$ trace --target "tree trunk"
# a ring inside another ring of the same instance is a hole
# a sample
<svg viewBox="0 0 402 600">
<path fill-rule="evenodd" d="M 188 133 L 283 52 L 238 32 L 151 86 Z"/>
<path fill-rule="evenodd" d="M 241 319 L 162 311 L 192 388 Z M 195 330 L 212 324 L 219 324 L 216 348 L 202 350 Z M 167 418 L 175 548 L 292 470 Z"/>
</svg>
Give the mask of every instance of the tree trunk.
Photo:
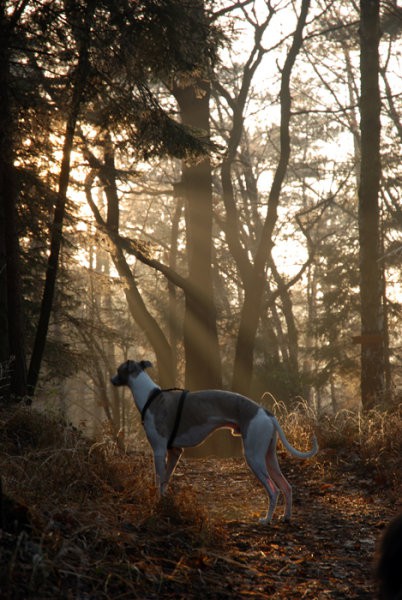
<svg viewBox="0 0 402 600">
<path fill-rule="evenodd" d="M 0 322 L 0 363 L 10 362 L 11 377 L 10 388 L 6 388 L 5 396 L 12 395 L 17 398 L 25 396 L 27 382 L 21 284 L 19 262 L 19 247 L 17 229 L 17 194 L 15 184 L 13 158 L 13 135 L 12 112 L 10 99 L 9 76 L 10 61 L 9 48 L 12 31 L 11 19 L 6 17 L 4 2 L 0 8 L 0 142 Z"/>
<path fill-rule="evenodd" d="M 7 291 L 7 259 L 5 243 L 5 226 L 6 228 L 4 205 L 4 164 L 0 154 L 0 376 L 2 392 L 0 398 L 7 394 L 4 385 L 4 380 L 3 369 L 8 361 L 10 355 L 8 333 Z M 0 83 L 0 91 L 1 89 L 1 81 Z M 0 136 L 3 134 L 0 131 Z"/>
<path fill-rule="evenodd" d="M 358 215 L 360 252 L 361 345 L 361 399 L 363 408 L 367 410 L 373 407 L 382 397 L 384 390 L 384 320 L 382 302 L 383 284 L 379 262 L 381 245 L 379 219 L 379 194 L 381 173 L 380 152 L 380 112 L 381 108 L 379 84 L 379 43 L 380 39 L 379 0 L 360 0 L 360 46 L 361 96 L 360 100 L 361 122 L 361 160 Z"/>
<path fill-rule="evenodd" d="M 167 281 L 168 289 L 169 307 L 168 312 L 169 340 L 172 350 L 175 366 L 175 379 L 177 374 L 177 368 L 178 346 L 183 336 L 182 323 L 178 299 L 178 291 L 176 287 L 170 280 Z M 169 268 L 176 271 L 177 265 L 178 250 L 179 228 L 180 219 L 183 212 L 184 200 L 180 194 L 175 193 L 175 198 L 177 201 L 172 221 L 172 226 L 170 234 L 170 243 L 168 255 L 168 260 Z"/>
<path fill-rule="evenodd" d="M 185 290 L 184 342 L 186 363 L 185 378 L 186 386 L 191 389 L 204 387 L 220 387 L 222 383 L 221 366 L 213 288 L 212 251 L 212 228 L 213 220 L 211 167 L 209 158 L 205 157 L 199 163 L 188 165 L 183 162 L 182 173 L 182 180 L 185 199 L 185 211 L 187 231 L 187 245 L 189 290 Z M 187 87 L 175 87 L 174 94 L 179 106 L 183 123 L 209 135 L 209 101 L 210 95 L 209 82 L 201 81 Z"/>
<path fill-rule="evenodd" d="M 267 261 L 273 244 L 272 237 L 277 218 L 277 213 L 283 181 L 285 176 L 290 155 L 290 137 L 289 128 L 291 113 L 290 77 L 293 66 L 302 43 L 302 34 L 309 8 L 310 0 L 303 0 L 301 10 L 291 47 L 286 58 L 282 73 L 280 96 L 281 108 L 280 139 L 280 154 L 278 164 L 269 196 L 267 217 L 264 224 L 260 242 L 255 257 L 252 271 L 245 283 L 244 303 L 241 312 L 239 329 L 236 346 L 233 380 L 232 386 L 234 390 L 245 394 L 249 394 L 253 371 L 253 359 L 255 339 L 259 321 L 265 284 Z"/>
<path fill-rule="evenodd" d="M 28 376 L 28 392 L 30 396 L 34 395 L 35 390 L 38 379 L 46 342 L 55 289 L 62 238 L 62 233 L 70 172 L 70 163 L 77 120 L 88 74 L 89 64 L 88 52 L 90 40 L 90 33 L 95 4 L 94 0 L 90 0 L 87 5 L 85 20 L 85 26 L 82 31 L 82 38 L 79 42 L 79 55 L 73 88 L 72 97 L 67 121 L 59 179 L 59 185 L 52 227 L 50 249 L 39 319 L 30 364 Z"/>
<path fill-rule="evenodd" d="M 282 309 L 287 328 L 287 342 L 288 360 L 284 361 L 289 370 L 289 378 L 292 383 L 290 390 L 292 396 L 302 395 L 303 391 L 301 385 L 299 369 L 299 353 L 298 332 L 293 310 L 293 305 L 290 293 L 282 277 L 278 271 L 273 258 L 271 261 L 271 270 L 277 285 L 278 291 L 282 304 Z M 272 307 L 275 311 L 275 300 Z"/>
<path fill-rule="evenodd" d="M 133 276 L 122 251 L 118 244 L 117 239 L 119 227 L 119 200 L 116 182 L 116 173 L 114 157 L 114 149 L 108 135 L 105 150 L 105 163 L 102 172 L 101 179 L 105 186 L 105 192 L 107 200 L 107 228 L 110 238 L 115 244 L 112 254 L 112 258 L 120 276 L 128 282 L 128 287 L 125 292 L 129 308 L 134 319 L 143 329 L 149 340 L 156 354 L 159 374 L 159 381 L 162 386 L 167 387 L 175 385 L 175 372 L 172 349 L 166 337 L 156 321 L 147 308 L 138 290 Z"/>
<path fill-rule="evenodd" d="M 114 150 L 108 136 L 106 134 L 103 164 L 97 163 L 96 171 L 104 187 L 107 203 L 107 218 L 105 223 L 92 197 L 91 188 L 94 177 L 94 172 L 89 175 L 86 182 L 86 197 L 98 225 L 108 237 L 111 243 L 109 251 L 114 264 L 122 280 L 126 281 L 125 294 L 130 312 L 134 320 L 143 330 L 155 352 L 158 365 L 159 382 L 162 387 L 170 387 L 176 384 L 175 375 L 174 355 L 170 344 L 157 322 L 148 310 L 141 296 L 130 268 L 126 260 L 120 243 L 119 230 L 119 200 L 116 182 L 116 172 L 114 160 Z M 91 161 L 91 155 L 87 157 Z"/>
<path fill-rule="evenodd" d="M 7 273 L 6 226 L 6 203 L 10 204 L 10 169 L 12 169 L 12 158 L 10 154 L 12 146 L 11 140 L 9 96 L 8 90 L 9 80 L 9 37 L 7 33 L 7 27 L 5 11 L 5 4 L 0 4 L 0 29 L 2 33 L 0 37 L 0 364 L 4 367 L 9 360 L 10 354 L 8 330 Z M 8 395 L 10 387 L 5 388 L 2 380 L 2 395 Z M 3 368 L 0 372 L 3 378 Z"/>
<path fill-rule="evenodd" d="M 154 318 L 149 312 L 139 292 L 129 266 L 116 239 L 111 254 L 115 266 L 120 276 L 126 283 L 125 293 L 130 312 L 137 324 L 142 328 L 155 352 L 158 365 L 159 382 L 162 387 L 170 387 L 175 385 L 175 371 L 173 361 L 173 355 L 171 347 L 163 332 Z"/>
</svg>

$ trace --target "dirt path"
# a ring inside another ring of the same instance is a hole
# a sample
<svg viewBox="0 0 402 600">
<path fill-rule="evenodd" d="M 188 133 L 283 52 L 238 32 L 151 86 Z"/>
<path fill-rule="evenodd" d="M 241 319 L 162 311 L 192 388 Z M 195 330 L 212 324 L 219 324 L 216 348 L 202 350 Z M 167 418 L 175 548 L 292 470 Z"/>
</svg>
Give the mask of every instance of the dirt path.
<svg viewBox="0 0 402 600">
<path fill-rule="evenodd" d="M 258 516 L 264 515 L 266 508 L 264 496 L 241 459 L 220 461 L 216 459 L 188 460 L 179 465 L 172 484 L 175 492 L 191 486 L 196 498 L 221 525 L 225 535 L 225 545 L 214 551 L 200 552 L 186 568 L 192 569 L 188 579 L 190 585 L 183 597 L 198 597 L 201 592 L 204 598 L 231 598 L 342 599 L 370 599 L 374 597 L 372 578 L 373 557 L 378 538 L 389 519 L 402 509 L 400 497 L 395 491 L 379 489 L 374 474 L 368 474 L 336 456 L 321 457 L 320 461 L 300 462 L 282 456 L 280 460 L 284 473 L 292 484 L 294 491 L 294 520 L 289 526 L 279 521 L 283 506 L 278 506 L 275 522 L 270 527 L 258 525 Z"/>
</svg>

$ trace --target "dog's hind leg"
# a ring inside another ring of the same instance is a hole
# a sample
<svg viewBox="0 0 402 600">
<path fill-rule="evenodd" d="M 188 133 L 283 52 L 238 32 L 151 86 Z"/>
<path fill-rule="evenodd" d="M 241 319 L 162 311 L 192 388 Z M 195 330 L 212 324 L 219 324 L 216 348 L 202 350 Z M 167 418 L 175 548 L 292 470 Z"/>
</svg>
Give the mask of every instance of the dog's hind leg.
<svg viewBox="0 0 402 600">
<path fill-rule="evenodd" d="M 266 456 L 266 463 L 268 471 L 274 482 L 283 494 L 285 499 L 285 506 L 284 521 L 290 521 L 292 513 L 292 487 L 286 479 L 280 469 L 276 452 L 276 439 L 273 439 L 268 449 Z"/>
<path fill-rule="evenodd" d="M 267 514 L 265 518 L 260 520 L 261 523 L 270 523 L 274 514 L 279 493 L 278 489 L 272 480 L 269 475 L 265 458 L 274 435 L 275 431 L 272 423 L 263 409 L 261 409 L 250 423 L 246 435 L 243 439 L 244 456 L 251 470 L 257 478 L 264 488 L 268 496 L 269 501 Z"/>
<path fill-rule="evenodd" d="M 245 456 L 247 463 L 254 474 L 266 491 L 269 499 L 268 511 L 266 517 L 260 519 L 260 522 L 266 524 L 270 523 L 276 507 L 279 491 L 270 477 L 265 462 L 265 456 L 260 456 L 248 455 L 245 450 Z"/>
<path fill-rule="evenodd" d="M 248 465 L 252 471 L 264 488 L 269 498 L 269 503 L 266 518 L 259 520 L 263 523 L 269 523 L 272 519 L 276 506 L 279 492 L 274 482 L 270 477 L 267 467 L 266 458 L 271 442 L 274 438 L 275 432 L 274 426 L 271 420 L 263 409 L 260 409 L 257 414 L 250 422 L 243 440 L 244 455 Z"/>
<path fill-rule="evenodd" d="M 251 436 L 243 440 L 244 454 L 247 464 L 258 480 L 264 488 L 268 496 L 269 502 L 267 514 L 265 518 L 259 521 L 263 523 L 269 523 L 272 519 L 276 507 L 279 491 L 271 478 L 268 471 L 265 458 L 268 450 L 267 446 L 269 445 L 270 438 L 257 437 Z"/>
</svg>

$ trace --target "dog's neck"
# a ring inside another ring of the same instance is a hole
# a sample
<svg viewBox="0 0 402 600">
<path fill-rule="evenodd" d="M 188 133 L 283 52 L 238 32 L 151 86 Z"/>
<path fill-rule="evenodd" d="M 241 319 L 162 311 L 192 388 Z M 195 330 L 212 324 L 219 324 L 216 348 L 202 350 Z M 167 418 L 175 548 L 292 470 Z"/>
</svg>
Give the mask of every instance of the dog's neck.
<svg viewBox="0 0 402 600">
<path fill-rule="evenodd" d="M 137 377 L 130 376 L 128 380 L 128 385 L 132 392 L 134 399 L 136 405 L 139 411 L 142 412 L 149 395 L 152 390 L 158 387 L 146 372 L 142 371 Z"/>
</svg>

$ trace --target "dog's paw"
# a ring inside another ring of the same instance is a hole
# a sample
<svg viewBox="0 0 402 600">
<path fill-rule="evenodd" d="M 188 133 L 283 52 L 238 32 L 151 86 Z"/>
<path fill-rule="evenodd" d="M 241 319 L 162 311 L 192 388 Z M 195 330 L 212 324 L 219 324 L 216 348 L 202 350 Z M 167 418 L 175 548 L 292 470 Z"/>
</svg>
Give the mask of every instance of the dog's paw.
<svg viewBox="0 0 402 600">
<path fill-rule="evenodd" d="M 272 521 L 271 520 L 271 519 L 264 517 L 266 518 L 260 518 L 258 521 L 260 525 L 270 525 Z"/>
</svg>

